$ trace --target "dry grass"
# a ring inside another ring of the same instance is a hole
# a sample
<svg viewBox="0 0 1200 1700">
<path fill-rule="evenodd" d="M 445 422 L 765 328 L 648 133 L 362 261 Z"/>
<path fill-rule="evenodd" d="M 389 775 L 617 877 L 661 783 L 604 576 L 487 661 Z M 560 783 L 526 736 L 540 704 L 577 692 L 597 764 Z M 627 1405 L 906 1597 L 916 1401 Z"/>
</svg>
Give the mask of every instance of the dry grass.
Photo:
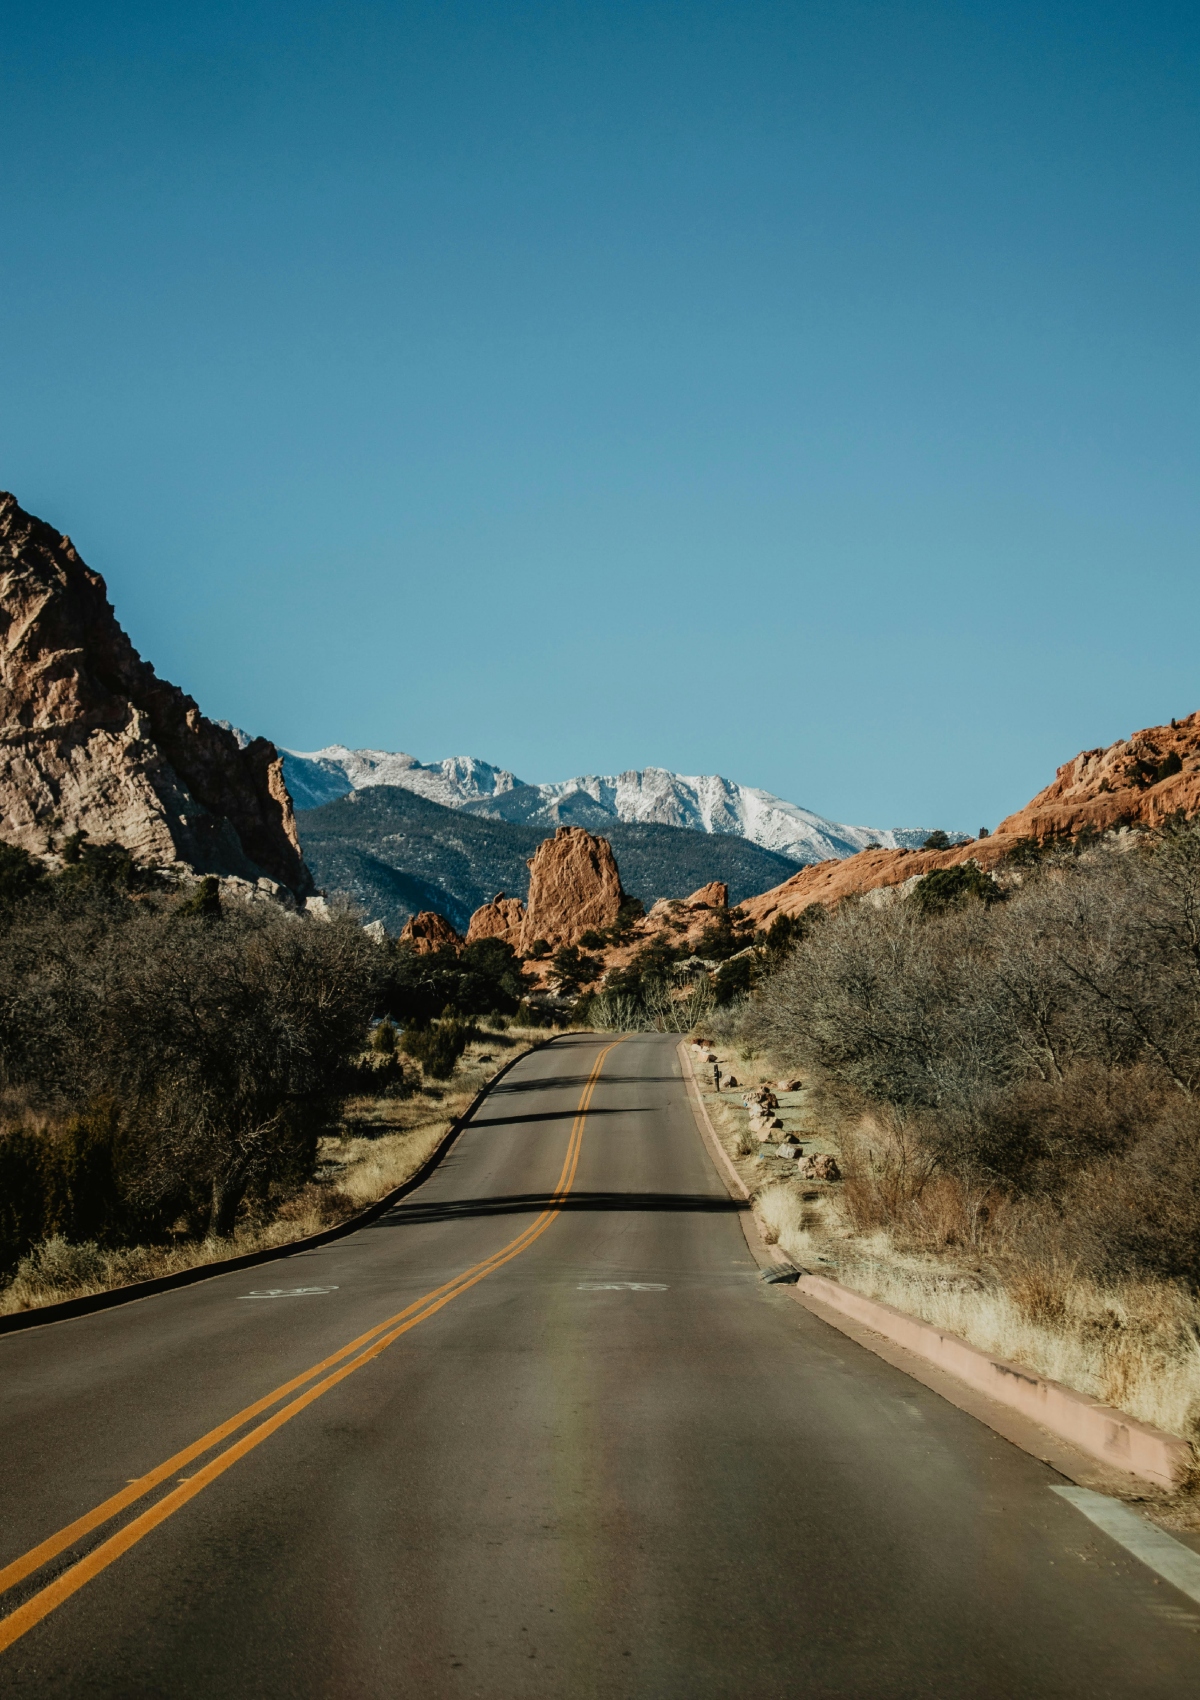
<svg viewBox="0 0 1200 1700">
<path fill-rule="evenodd" d="M 738 1095 L 718 1096 L 700 1080 L 704 1101 L 713 1124 L 752 1193 L 762 1237 L 796 1262 L 963 1338 L 981 1350 L 1014 1361 L 1200 1446 L 1200 1303 L 1183 1287 L 1152 1279 L 1105 1287 L 1084 1278 L 1072 1267 L 1018 1253 L 1020 1221 L 1001 1194 L 922 1167 L 916 1146 L 906 1141 L 904 1127 L 878 1115 L 832 1131 L 818 1101 L 784 1116 L 801 1133 L 807 1150 L 834 1150 L 847 1172 L 843 1185 L 817 1189 L 802 1181 L 764 1181 Z M 770 1066 L 756 1057 L 751 1068 L 733 1048 L 717 1047 L 723 1068 L 756 1085 Z"/>
<path fill-rule="evenodd" d="M 945 1255 L 904 1250 L 886 1229 L 857 1233 L 835 1194 L 825 1194 L 819 1204 L 804 1202 L 802 1184 L 782 1182 L 765 1188 L 754 1203 L 765 1237 L 799 1265 L 822 1272 L 823 1264 L 840 1283 L 963 1338 L 982 1351 L 1013 1361 L 1175 1435 L 1200 1443 L 1200 1306 L 1185 1289 L 1151 1280 L 1106 1289 L 1061 1269 L 1024 1262 L 1002 1266 L 970 1265 Z"/>
<path fill-rule="evenodd" d="M 1105 1290 L 1083 1279 L 1067 1279 L 1053 1294 L 1043 1273 L 1031 1271 L 1009 1283 L 916 1264 L 891 1247 L 876 1244 L 887 1256 L 869 1255 L 864 1248 L 846 1245 L 838 1262 L 838 1278 L 847 1285 L 960 1336 L 982 1350 L 1022 1364 L 1175 1435 L 1200 1442 L 1200 1308 L 1183 1289 L 1148 1281 Z"/>
<path fill-rule="evenodd" d="M 19 1263 L 13 1279 L 0 1292 L 0 1316 L 145 1280 L 257 1251 L 282 1246 L 337 1224 L 395 1189 L 417 1172 L 484 1084 L 506 1064 L 530 1049 L 545 1032 L 514 1028 L 502 1035 L 486 1034 L 469 1046 L 449 1082 L 427 1082 L 409 1098 L 359 1098 L 346 1102 L 341 1134 L 321 1141 L 315 1180 L 280 1206 L 272 1221 L 242 1224 L 229 1238 L 107 1250 L 91 1243 L 73 1245 L 58 1237 L 44 1241 Z"/>
</svg>

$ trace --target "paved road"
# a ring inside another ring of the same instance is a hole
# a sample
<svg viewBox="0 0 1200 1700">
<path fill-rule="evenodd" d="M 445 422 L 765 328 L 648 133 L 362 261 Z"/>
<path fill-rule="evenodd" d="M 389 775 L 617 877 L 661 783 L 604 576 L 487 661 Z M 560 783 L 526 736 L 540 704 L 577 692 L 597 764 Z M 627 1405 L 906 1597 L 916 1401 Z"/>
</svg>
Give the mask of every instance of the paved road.
<svg viewBox="0 0 1200 1700">
<path fill-rule="evenodd" d="M 216 1700 L 483 1696 L 490 1700 L 694 1700 L 787 1697 L 1193 1697 L 1200 1689 L 1200 1614 L 1051 1493 L 1052 1471 L 758 1281 L 736 1213 L 696 1132 L 670 1041 L 635 1036 L 603 1055 L 605 1040 L 573 1036 L 523 1060 L 494 1093 L 432 1180 L 380 1222 L 328 1247 L 96 1315 L 0 1339 L 0 1583 L 23 1554 L 123 1490 L 133 1501 L 10 1589 L 2 1603 L 38 1621 L 0 1654 L 0 1690 L 8 1700 L 69 1696 Z M 266 1403 L 195 1458 L 175 1456 L 260 1400 Z M 270 1289 L 321 1288 L 296 1296 L 248 1297 Z"/>
</svg>

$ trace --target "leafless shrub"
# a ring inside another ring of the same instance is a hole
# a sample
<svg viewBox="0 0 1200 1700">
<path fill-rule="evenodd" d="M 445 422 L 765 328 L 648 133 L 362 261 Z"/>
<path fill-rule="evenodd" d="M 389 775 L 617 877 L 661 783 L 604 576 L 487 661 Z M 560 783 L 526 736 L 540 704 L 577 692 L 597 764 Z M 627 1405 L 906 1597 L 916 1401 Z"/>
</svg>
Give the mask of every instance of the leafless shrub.
<svg viewBox="0 0 1200 1700">
<path fill-rule="evenodd" d="M 264 1201 L 271 1188 L 292 1189 L 311 1172 L 317 1139 L 336 1109 L 343 1070 L 363 1041 L 375 991 L 379 953 L 349 916 L 320 924 L 265 905 L 222 904 L 216 915 L 186 911 L 160 896 L 73 884 L 7 914 L 0 949 L 0 1086 L 43 1116 L 44 1132 L 33 1142 L 19 1129 L 0 1130 L 0 1177 L 15 1176 L 28 1195 L 20 1211 L 0 1214 L 0 1266 L 47 1233 L 110 1244 L 163 1232 L 182 1212 L 198 1233 L 228 1234 L 246 1197 Z"/>
<path fill-rule="evenodd" d="M 765 1048 L 785 1066 L 808 1065 L 838 1092 L 871 1106 L 872 1137 L 850 1135 L 845 1193 L 848 1215 L 857 1228 L 898 1227 L 915 1239 L 974 1245 L 994 1236 L 1006 1199 L 1044 1200 L 1053 1210 L 1022 1217 L 1032 1231 L 1108 1278 L 1145 1272 L 1200 1284 L 1200 1124 L 1191 1103 L 1200 1086 L 1200 827 L 1200 823 L 1052 856 L 1008 883 L 1005 902 L 968 902 L 931 914 L 903 901 L 880 908 L 852 899 L 809 932 L 757 994 L 741 1023 L 743 1043 Z"/>
</svg>

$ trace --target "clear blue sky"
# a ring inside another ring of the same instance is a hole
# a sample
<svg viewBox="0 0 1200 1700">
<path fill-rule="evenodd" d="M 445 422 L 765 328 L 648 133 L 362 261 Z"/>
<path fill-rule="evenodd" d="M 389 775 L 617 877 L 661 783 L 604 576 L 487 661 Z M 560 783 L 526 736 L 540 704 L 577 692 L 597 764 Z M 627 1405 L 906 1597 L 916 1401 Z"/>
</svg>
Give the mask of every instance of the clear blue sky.
<svg viewBox="0 0 1200 1700">
<path fill-rule="evenodd" d="M 210 712 L 299 748 L 330 742 L 484 756 L 534 780 L 648 765 L 724 773 L 852 822 L 978 828 L 1020 804 L 1078 749 L 1200 707 L 1198 252 L 1200 248 L 1200 15 L 1193 4 L 854 3 L 504 4 L 64 4 L 3 4 L 0 485 L 76 539 L 141 650 Z"/>
</svg>

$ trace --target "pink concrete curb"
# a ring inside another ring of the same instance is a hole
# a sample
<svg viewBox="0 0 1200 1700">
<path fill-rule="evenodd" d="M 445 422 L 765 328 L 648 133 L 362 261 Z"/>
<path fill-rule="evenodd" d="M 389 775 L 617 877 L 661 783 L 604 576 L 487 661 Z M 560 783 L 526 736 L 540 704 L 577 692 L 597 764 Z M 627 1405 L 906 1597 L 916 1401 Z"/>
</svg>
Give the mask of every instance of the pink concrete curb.
<svg viewBox="0 0 1200 1700">
<path fill-rule="evenodd" d="M 798 1291 L 848 1316 L 1001 1403 L 1013 1408 L 1098 1459 L 1168 1489 L 1175 1487 L 1182 1476 L 1194 1466 L 1196 1456 L 1188 1443 L 1014 1363 L 987 1355 L 953 1334 L 948 1334 L 885 1303 L 867 1297 L 824 1277 L 804 1274 L 798 1284 Z"/>
</svg>

